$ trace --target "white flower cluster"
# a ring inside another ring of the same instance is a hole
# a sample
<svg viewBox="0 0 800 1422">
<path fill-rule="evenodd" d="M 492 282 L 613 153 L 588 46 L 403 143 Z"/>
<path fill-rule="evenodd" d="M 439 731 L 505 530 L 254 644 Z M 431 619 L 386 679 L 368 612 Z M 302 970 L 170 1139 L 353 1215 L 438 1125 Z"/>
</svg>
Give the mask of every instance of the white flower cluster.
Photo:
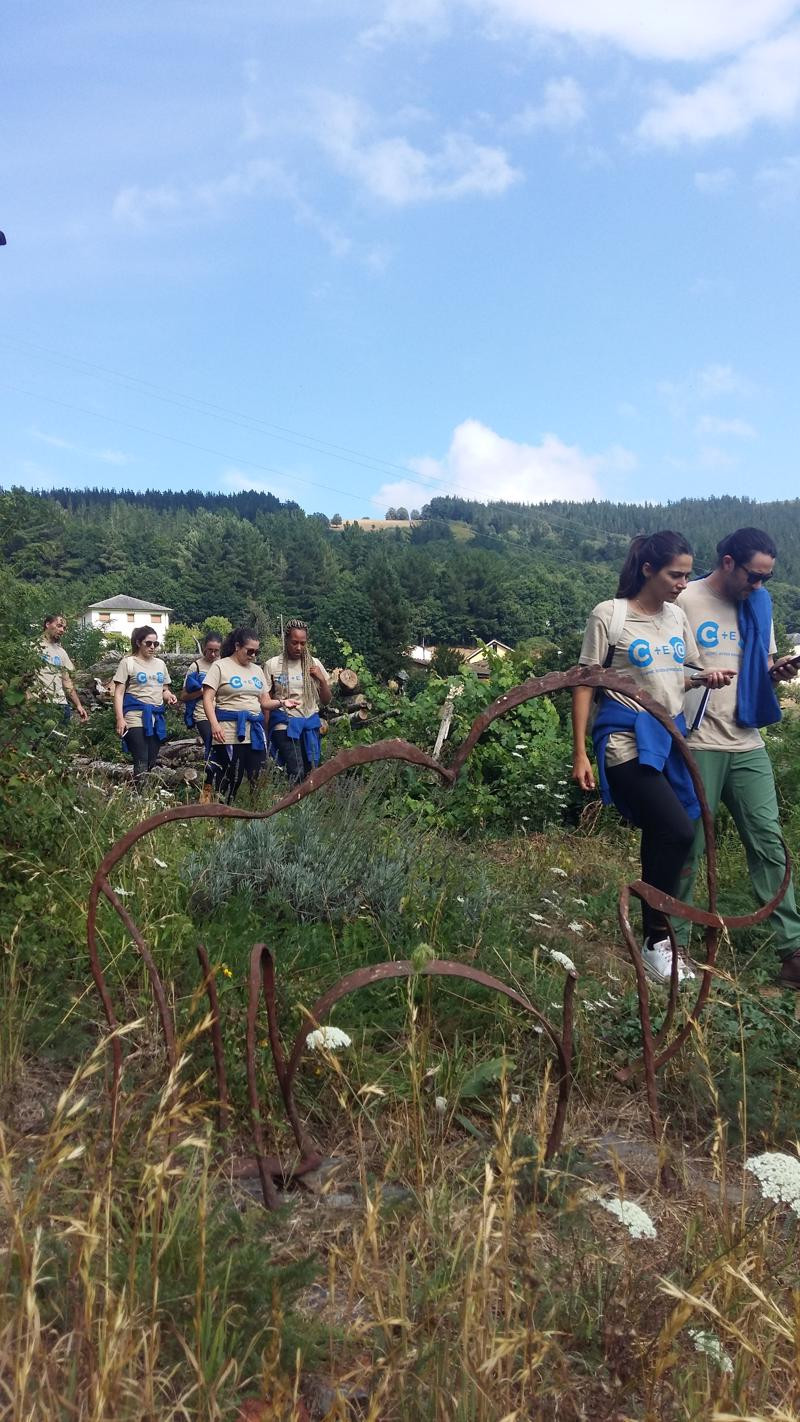
<svg viewBox="0 0 800 1422">
<path fill-rule="evenodd" d="M 307 1039 L 307 1045 L 312 1050 L 334 1050 L 348 1047 L 352 1044 L 352 1040 L 346 1032 L 334 1026 L 326 1025 L 311 1032 Z"/>
<path fill-rule="evenodd" d="M 568 930 L 576 934 L 581 934 L 583 931 L 583 924 L 577 920 L 573 920 L 568 925 Z"/>
<path fill-rule="evenodd" d="M 698 1329 L 688 1329 L 689 1335 L 693 1342 L 696 1351 L 705 1355 L 715 1362 L 723 1373 L 732 1373 L 734 1369 L 733 1362 L 717 1336 L 713 1331 Z"/>
<path fill-rule="evenodd" d="M 761 1155 L 748 1160 L 745 1168 L 756 1176 L 764 1198 L 778 1202 L 789 1204 L 794 1213 L 800 1216 L 800 1159 L 780 1152 L 766 1152 Z"/>
<path fill-rule="evenodd" d="M 577 971 L 574 963 L 567 955 L 557 950 L 549 949 L 549 954 L 553 961 L 570 973 Z"/>
<path fill-rule="evenodd" d="M 617 1218 L 627 1229 L 630 1235 L 634 1239 L 648 1238 L 653 1239 L 657 1237 L 655 1226 L 647 1212 L 635 1203 L 615 1198 L 610 1199 L 594 1194 L 589 1197 L 609 1213 Z"/>
</svg>

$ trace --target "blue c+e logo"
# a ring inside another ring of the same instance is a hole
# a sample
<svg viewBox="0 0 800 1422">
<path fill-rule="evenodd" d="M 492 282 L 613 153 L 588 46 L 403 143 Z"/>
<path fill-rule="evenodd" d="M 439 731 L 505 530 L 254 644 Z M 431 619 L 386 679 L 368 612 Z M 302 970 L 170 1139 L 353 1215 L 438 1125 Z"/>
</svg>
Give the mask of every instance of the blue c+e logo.
<svg viewBox="0 0 800 1422">
<path fill-rule="evenodd" d="M 630 645 L 628 651 L 628 659 L 633 665 L 641 668 L 649 666 L 653 660 L 653 655 L 649 643 L 646 639 L 640 638 L 633 641 Z"/>
<path fill-rule="evenodd" d="M 230 678 L 230 686 L 235 689 L 240 689 L 243 684 L 242 679 L 239 675 L 235 675 Z"/>
<path fill-rule="evenodd" d="M 719 642 L 719 624 L 709 619 L 698 626 L 696 635 L 699 646 L 706 648 L 716 647 Z"/>
</svg>

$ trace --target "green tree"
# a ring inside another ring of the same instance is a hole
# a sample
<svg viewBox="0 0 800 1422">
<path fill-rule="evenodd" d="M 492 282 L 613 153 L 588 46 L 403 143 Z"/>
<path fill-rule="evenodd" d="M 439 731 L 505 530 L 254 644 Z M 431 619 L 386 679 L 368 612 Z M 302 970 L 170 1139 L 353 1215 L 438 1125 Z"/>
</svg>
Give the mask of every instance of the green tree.
<svg viewBox="0 0 800 1422">
<path fill-rule="evenodd" d="M 408 642 L 410 627 L 410 608 L 404 596 L 396 573 L 385 555 L 380 554 L 371 561 L 366 574 L 365 589 L 371 605 L 374 628 L 375 644 L 371 659 L 374 669 L 383 676 L 390 675 L 400 669 Z"/>
</svg>

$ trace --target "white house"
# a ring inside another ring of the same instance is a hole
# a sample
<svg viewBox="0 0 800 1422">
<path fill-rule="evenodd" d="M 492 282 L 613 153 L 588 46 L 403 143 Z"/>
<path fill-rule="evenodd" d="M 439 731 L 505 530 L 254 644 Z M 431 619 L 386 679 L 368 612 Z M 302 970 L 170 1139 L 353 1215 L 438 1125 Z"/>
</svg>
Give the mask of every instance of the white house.
<svg viewBox="0 0 800 1422">
<path fill-rule="evenodd" d="M 172 609 L 156 603 L 122 595 L 117 595 L 90 605 L 81 620 L 83 624 L 98 628 L 103 633 L 114 632 L 129 636 L 137 626 L 151 625 L 159 634 L 159 640 L 163 640 L 169 625 L 169 619 Z"/>
</svg>

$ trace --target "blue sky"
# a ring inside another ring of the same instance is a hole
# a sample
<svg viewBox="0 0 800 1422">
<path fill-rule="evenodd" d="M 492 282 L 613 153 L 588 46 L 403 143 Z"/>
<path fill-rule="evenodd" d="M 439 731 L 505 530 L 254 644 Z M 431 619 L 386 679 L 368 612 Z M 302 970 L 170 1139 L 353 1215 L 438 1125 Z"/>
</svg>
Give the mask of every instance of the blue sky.
<svg viewBox="0 0 800 1422">
<path fill-rule="evenodd" d="M 432 0 L 228 0 L 225 6 L 194 0 L 10 1 L 6 9 L 3 122 L 0 140 L 0 327 L 0 484 L 266 490 L 313 509 L 355 518 L 453 491 L 472 497 L 656 499 L 727 492 L 794 498 L 800 431 L 797 256 L 800 233 L 800 5 L 780 0 Z"/>
</svg>

